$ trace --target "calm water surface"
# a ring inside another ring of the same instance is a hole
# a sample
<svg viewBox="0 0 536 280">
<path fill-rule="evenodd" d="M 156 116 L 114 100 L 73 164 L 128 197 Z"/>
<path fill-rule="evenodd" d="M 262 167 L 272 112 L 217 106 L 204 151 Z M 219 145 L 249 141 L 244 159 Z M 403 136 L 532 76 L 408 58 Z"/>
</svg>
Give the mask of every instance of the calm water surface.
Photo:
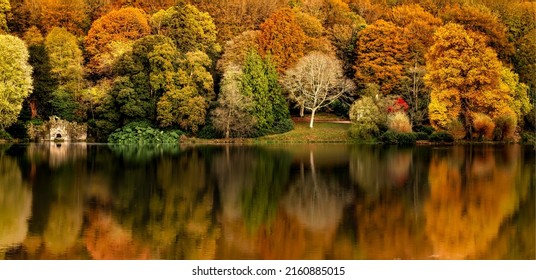
<svg viewBox="0 0 536 280">
<path fill-rule="evenodd" d="M 408 148 L 340 145 L 230 146 L 150 146 L 142 147 L 52 143 L 23 145 L 0 145 L 0 259 L 536 259 L 535 190 L 535 149 L 530 146 L 461 146 Z"/>
</svg>

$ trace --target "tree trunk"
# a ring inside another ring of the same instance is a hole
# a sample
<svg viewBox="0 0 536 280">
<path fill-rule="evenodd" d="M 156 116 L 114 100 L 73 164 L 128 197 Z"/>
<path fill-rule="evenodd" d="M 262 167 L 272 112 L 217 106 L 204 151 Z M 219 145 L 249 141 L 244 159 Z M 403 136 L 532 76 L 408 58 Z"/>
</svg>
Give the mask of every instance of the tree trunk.
<svg viewBox="0 0 536 280">
<path fill-rule="evenodd" d="M 314 120 L 315 111 L 317 110 L 313 109 L 311 114 L 310 125 L 310 126 L 308 127 L 313 128 Z"/>
<path fill-rule="evenodd" d="M 300 117 L 302 117 L 303 119 L 304 113 L 304 104 L 302 104 L 304 103 L 300 104 Z"/>
<path fill-rule="evenodd" d="M 227 122 L 225 134 L 225 139 L 229 139 L 230 133 L 230 121 L 228 118 Z"/>
<path fill-rule="evenodd" d="M 36 102 L 33 98 L 29 100 L 29 104 L 31 115 L 31 119 L 35 119 L 37 116 L 37 106 Z"/>
</svg>

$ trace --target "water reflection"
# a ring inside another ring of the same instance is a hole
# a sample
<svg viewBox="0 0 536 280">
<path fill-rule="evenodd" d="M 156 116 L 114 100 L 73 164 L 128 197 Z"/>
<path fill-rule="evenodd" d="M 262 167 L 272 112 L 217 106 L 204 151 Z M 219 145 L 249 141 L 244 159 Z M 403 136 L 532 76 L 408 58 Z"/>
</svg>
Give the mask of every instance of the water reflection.
<svg viewBox="0 0 536 280">
<path fill-rule="evenodd" d="M 398 148 L 394 147 L 334 145 L 141 147 L 112 145 L 58 145 L 52 144 L 0 146 L 0 259 L 535 259 L 535 152 L 522 146 L 470 146 Z"/>
<path fill-rule="evenodd" d="M 357 185 L 367 193 L 378 195 L 386 189 L 394 187 L 403 187 L 410 177 L 409 173 L 412 162 L 413 150 L 406 148 L 401 148 L 394 146 L 383 147 L 381 146 L 356 146 L 351 151 L 351 155 L 349 165 L 351 178 Z"/>
<path fill-rule="evenodd" d="M 455 259 L 474 258 L 478 256 L 488 248 L 490 243 L 496 238 L 503 222 L 514 214 L 523 198 L 523 194 L 527 194 L 529 183 L 524 174 L 523 167 L 519 159 L 507 156 L 516 150 L 503 152 L 487 147 L 482 148 L 468 147 L 456 147 L 453 152 L 449 154 L 437 153 L 432 156 L 429 179 L 430 185 L 430 197 L 425 204 L 426 222 L 426 231 L 434 247 L 434 256 L 444 259 Z M 519 154 L 519 147 L 509 147 L 510 150 L 516 149 Z"/>
<path fill-rule="evenodd" d="M 23 242 L 27 235 L 28 229 L 28 221 L 31 215 L 32 198 L 32 194 L 26 183 L 23 181 L 20 169 L 15 160 L 0 153 L 0 257 L 4 255 L 5 251 L 11 247 L 16 246 Z"/>
</svg>

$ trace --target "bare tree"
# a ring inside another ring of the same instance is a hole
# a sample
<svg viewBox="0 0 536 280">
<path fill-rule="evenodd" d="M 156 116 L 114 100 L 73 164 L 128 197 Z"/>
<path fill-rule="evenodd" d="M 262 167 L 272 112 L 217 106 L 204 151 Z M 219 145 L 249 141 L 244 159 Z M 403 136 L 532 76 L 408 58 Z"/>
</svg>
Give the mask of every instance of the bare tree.
<svg viewBox="0 0 536 280">
<path fill-rule="evenodd" d="M 311 111 L 310 128 L 313 128 L 315 114 L 317 110 L 328 105 L 333 101 L 341 97 L 343 94 L 348 93 L 356 88 L 352 81 L 344 77 L 342 63 L 334 57 L 318 52 L 312 52 L 299 60 L 296 66 L 287 70 L 282 82 L 284 86 L 290 93 L 290 98 L 296 101 L 301 107 Z"/>
<path fill-rule="evenodd" d="M 242 94 L 240 88 L 240 79 L 242 75 L 242 71 L 236 65 L 231 65 L 226 70 L 221 85 L 220 95 L 218 99 L 218 103 L 217 107 L 213 112 L 213 124 L 216 129 L 224 133 L 225 138 L 244 136 L 248 133 L 255 124 L 255 120 L 251 113 L 253 102 L 251 98 Z"/>
</svg>

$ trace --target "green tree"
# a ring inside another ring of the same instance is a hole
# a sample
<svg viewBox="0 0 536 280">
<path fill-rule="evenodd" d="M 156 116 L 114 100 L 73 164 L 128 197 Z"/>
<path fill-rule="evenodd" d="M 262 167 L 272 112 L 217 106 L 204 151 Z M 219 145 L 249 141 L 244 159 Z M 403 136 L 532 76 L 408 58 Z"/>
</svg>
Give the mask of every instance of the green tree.
<svg viewBox="0 0 536 280">
<path fill-rule="evenodd" d="M 187 53 L 178 60 L 178 64 L 174 66 L 175 84 L 171 81 L 165 83 L 166 87 L 172 86 L 169 89 L 165 90 L 157 105 L 157 118 L 161 126 L 165 127 L 177 124 L 182 128 L 193 132 L 197 132 L 200 126 L 204 124 L 209 104 L 214 99 L 215 95 L 213 89 L 213 78 L 208 70 L 212 63 L 208 55 L 200 51 L 196 51 Z M 164 76 L 158 75 L 159 80 L 165 77 L 165 73 Z M 160 58 L 152 58 L 157 61 Z M 163 66 L 166 63 L 161 61 Z M 160 56 L 157 52 L 156 56 Z M 151 82 L 155 81 L 151 78 Z"/>
<path fill-rule="evenodd" d="M 508 68 L 503 66 L 501 70 L 501 86 L 505 92 L 507 92 L 509 99 L 509 107 L 513 110 L 516 115 L 517 119 L 521 121 L 525 116 L 529 113 L 533 106 L 530 102 L 528 94 L 528 86 L 523 83 L 519 82 L 519 76 Z"/>
<path fill-rule="evenodd" d="M 33 90 L 32 81 L 32 68 L 28 62 L 29 56 L 27 48 L 24 42 L 19 38 L 9 35 L 0 35 L 0 129 L 3 129 L 16 121 L 18 115 L 22 108 L 22 104 L 24 100 Z"/>
<path fill-rule="evenodd" d="M 200 126 L 204 124 L 209 103 L 214 99 L 213 80 L 207 69 L 213 64 L 206 53 L 198 51 L 191 52 L 184 54 L 180 52 L 170 38 L 159 35 L 152 35 L 140 39 L 134 43 L 131 51 L 123 55 L 116 63 L 114 72 L 118 75 L 111 90 L 113 104 L 107 103 L 106 107 L 113 106 L 117 108 L 120 121 L 119 125 L 123 125 L 135 120 L 148 120 L 154 124 L 158 123 L 162 128 L 177 125 L 186 130 L 196 132 Z M 110 126 L 111 122 L 107 121 L 100 123 L 106 126 Z M 114 120 L 118 115 L 109 115 Z M 99 113 L 105 113 L 101 109 Z"/>
<path fill-rule="evenodd" d="M 467 32 L 461 25 L 451 23 L 439 28 L 434 35 L 434 43 L 427 54 L 427 73 L 424 80 L 431 89 L 431 99 L 429 107 L 429 115 L 431 124 L 438 129 L 447 129 L 451 123 L 461 119 L 467 131 L 471 137 L 472 119 L 473 113 L 480 113 L 494 118 L 508 113 L 504 111 L 509 109 L 509 96 L 500 87 L 501 72 L 502 66 L 495 51 L 486 45 L 485 40 L 480 34 Z"/>
<path fill-rule="evenodd" d="M 253 50 L 247 56 L 243 70 L 241 89 L 244 95 L 253 99 L 253 114 L 256 121 L 255 134 L 262 135 L 272 133 L 281 133 L 292 129 L 292 121 L 291 121 L 287 103 L 282 94 L 282 90 L 279 84 L 277 71 L 269 59 L 263 60 L 257 52 Z"/>
<path fill-rule="evenodd" d="M 58 89 L 54 92 L 51 102 L 53 113 L 64 119 L 71 120 L 77 117 L 84 119 L 84 114 L 79 105 L 84 85 L 82 61 L 83 62 L 82 52 L 79 47 L 77 38 L 65 29 L 54 27 L 46 37 L 45 42 L 45 46 L 48 53 L 51 67 L 51 72 L 53 76 L 58 82 Z"/>
<path fill-rule="evenodd" d="M 27 99 L 31 118 L 37 118 L 46 119 L 51 115 L 52 111 L 50 102 L 54 92 L 57 88 L 57 81 L 53 76 L 51 72 L 52 68 L 47 50 L 44 44 L 44 39 L 38 29 L 34 26 L 27 31 L 24 35 L 24 39 L 28 45 L 29 57 L 29 62 L 33 69 L 32 77 L 33 79 L 33 91 Z"/>
</svg>

